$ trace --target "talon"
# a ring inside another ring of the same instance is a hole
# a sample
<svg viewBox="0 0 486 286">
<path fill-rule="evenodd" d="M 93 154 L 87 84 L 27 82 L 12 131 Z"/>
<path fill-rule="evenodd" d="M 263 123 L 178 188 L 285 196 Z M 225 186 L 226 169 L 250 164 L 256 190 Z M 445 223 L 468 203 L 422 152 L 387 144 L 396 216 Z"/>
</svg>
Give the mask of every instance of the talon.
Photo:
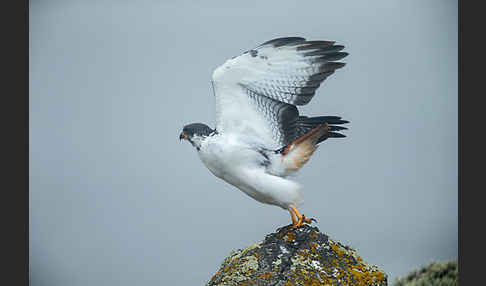
<svg viewBox="0 0 486 286">
<path fill-rule="evenodd" d="M 289 210 L 291 217 L 292 221 L 292 225 L 293 229 L 296 229 L 306 223 L 310 224 L 313 221 L 317 222 L 318 221 L 312 218 L 307 218 L 303 215 L 300 214 L 297 209 L 294 205 L 290 205 L 288 210 Z"/>
<path fill-rule="evenodd" d="M 313 221 L 316 222 L 317 222 L 317 220 L 313 218 L 307 218 L 303 215 L 302 214 L 303 220 L 306 224 L 307 223 L 311 224 Z"/>
<path fill-rule="evenodd" d="M 296 229 L 302 226 L 303 224 L 304 223 L 300 220 L 298 221 L 294 224 L 292 225 L 293 229 Z"/>
</svg>

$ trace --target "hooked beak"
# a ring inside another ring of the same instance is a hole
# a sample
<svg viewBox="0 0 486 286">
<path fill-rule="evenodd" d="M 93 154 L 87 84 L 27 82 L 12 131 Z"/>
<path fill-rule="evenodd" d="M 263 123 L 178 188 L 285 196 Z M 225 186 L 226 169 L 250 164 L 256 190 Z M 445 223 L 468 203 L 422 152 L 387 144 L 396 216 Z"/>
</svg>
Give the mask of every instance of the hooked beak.
<svg viewBox="0 0 486 286">
<path fill-rule="evenodd" d="M 179 138 L 181 142 L 182 139 L 187 139 L 187 136 L 184 131 L 182 131 Z"/>
</svg>

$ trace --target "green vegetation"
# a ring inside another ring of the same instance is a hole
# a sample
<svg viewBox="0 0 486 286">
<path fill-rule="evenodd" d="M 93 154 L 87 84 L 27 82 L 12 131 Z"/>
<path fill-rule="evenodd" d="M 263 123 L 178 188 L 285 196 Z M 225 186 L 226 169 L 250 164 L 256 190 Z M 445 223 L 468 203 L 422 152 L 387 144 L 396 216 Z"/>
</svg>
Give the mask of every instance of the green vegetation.
<svg viewBox="0 0 486 286">
<path fill-rule="evenodd" d="M 414 270 L 404 277 L 399 277 L 394 281 L 393 286 L 454 286 L 458 285 L 458 264 L 457 260 L 450 260 L 442 263 L 434 261 L 430 263 L 426 266 L 418 270 Z"/>
</svg>

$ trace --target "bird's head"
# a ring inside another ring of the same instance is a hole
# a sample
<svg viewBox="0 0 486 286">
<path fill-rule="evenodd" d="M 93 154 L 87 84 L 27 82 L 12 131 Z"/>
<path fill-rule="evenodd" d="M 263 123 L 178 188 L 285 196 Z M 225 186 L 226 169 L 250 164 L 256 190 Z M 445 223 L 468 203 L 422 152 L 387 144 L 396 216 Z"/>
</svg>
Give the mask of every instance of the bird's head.
<svg viewBox="0 0 486 286">
<path fill-rule="evenodd" d="M 184 126 L 179 138 L 181 140 L 186 140 L 190 142 L 197 150 L 199 150 L 202 142 L 209 136 L 215 133 L 215 130 L 210 128 L 210 127 L 205 124 L 201 123 L 193 123 Z"/>
</svg>

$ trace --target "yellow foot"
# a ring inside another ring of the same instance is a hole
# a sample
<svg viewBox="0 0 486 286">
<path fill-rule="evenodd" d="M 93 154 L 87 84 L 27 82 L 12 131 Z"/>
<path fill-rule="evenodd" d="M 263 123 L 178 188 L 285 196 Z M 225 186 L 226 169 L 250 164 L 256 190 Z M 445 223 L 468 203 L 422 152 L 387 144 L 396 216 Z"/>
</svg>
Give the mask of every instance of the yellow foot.
<svg viewBox="0 0 486 286">
<path fill-rule="evenodd" d="M 306 218 L 303 214 L 302 216 L 297 222 L 293 224 L 293 228 L 295 229 L 299 227 L 300 227 L 305 224 L 305 223 L 310 224 L 314 221 L 316 221 L 315 219 L 311 218 Z"/>
<path fill-rule="evenodd" d="M 317 222 L 316 219 L 312 218 L 307 218 L 303 215 L 302 214 L 303 222 L 304 222 L 309 224 L 313 222 L 313 221 Z"/>
<path fill-rule="evenodd" d="M 307 218 L 303 215 L 300 214 L 295 206 L 291 205 L 289 209 L 289 211 L 291 215 L 292 221 L 292 225 L 293 229 L 297 229 L 297 228 L 302 226 L 305 223 L 309 224 L 316 220 L 312 218 Z M 295 215 L 297 218 L 297 219 L 294 217 Z"/>
</svg>

